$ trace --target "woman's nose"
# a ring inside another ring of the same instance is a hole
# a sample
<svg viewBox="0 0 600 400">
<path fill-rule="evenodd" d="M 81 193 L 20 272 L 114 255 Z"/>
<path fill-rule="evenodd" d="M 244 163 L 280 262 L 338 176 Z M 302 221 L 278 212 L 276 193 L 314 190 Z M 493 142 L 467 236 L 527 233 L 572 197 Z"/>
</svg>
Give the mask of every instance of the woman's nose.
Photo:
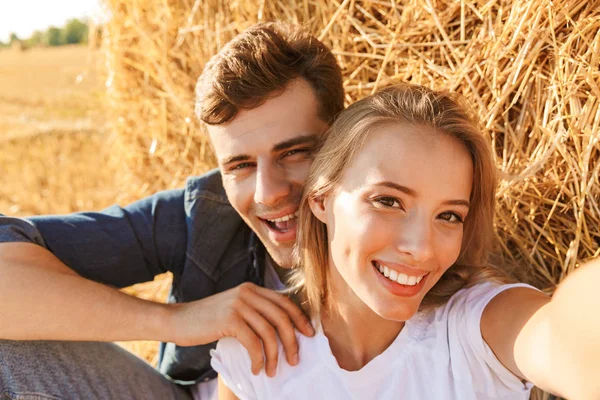
<svg viewBox="0 0 600 400">
<path fill-rule="evenodd" d="M 433 236 L 433 228 L 430 222 L 424 218 L 415 215 L 405 221 L 399 232 L 397 249 L 401 252 L 409 256 L 417 264 L 422 263 L 430 259 L 434 256 Z"/>
</svg>

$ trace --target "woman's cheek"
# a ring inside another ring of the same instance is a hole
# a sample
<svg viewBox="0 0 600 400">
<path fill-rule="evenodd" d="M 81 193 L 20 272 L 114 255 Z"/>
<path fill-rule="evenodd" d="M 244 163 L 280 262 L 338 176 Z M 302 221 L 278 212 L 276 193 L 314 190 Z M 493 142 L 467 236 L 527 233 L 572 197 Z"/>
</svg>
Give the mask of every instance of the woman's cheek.
<svg viewBox="0 0 600 400">
<path fill-rule="evenodd" d="M 438 241 L 439 245 L 435 253 L 439 256 L 438 263 L 442 268 L 444 272 L 452 265 L 455 263 L 459 256 L 462 243 L 462 231 L 455 231 L 457 232 L 445 233 L 440 234 Z"/>
</svg>

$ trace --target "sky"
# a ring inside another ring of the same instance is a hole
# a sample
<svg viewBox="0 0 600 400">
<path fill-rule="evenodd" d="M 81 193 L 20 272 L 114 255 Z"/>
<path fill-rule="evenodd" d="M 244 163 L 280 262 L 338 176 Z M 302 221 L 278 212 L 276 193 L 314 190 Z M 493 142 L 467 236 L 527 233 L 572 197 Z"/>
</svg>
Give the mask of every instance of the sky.
<svg viewBox="0 0 600 400">
<path fill-rule="evenodd" d="M 59 27 L 63 26 L 68 19 L 75 18 L 99 18 L 101 13 L 100 0 L 0 0 L 0 41 L 7 42 L 11 32 L 15 32 L 19 38 L 24 39 L 29 37 L 34 30 L 45 30 L 52 25 Z"/>
</svg>

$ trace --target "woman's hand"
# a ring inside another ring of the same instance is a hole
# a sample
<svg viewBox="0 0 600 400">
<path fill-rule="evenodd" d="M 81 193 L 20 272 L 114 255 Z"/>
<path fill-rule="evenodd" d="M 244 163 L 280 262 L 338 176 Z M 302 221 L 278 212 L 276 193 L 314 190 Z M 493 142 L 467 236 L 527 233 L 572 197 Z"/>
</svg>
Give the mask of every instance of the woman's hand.
<svg viewBox="0 0 600 400">
<path fill-rule="evenodd" d="M 176 330 L 175 343 L 182 346 L 190 346 L 209 343 L 228 336 L 237 338 L 248 351 L 252 364 L 252 372 L 258 375 L 264 364 L 267 375 L 274 377 L 278 359 L 278 336 L 282 342 L 287 361 L 291 365 L 298 364 L 298 346 L 294 327 L 307 336 L 312 336 L 314 331 L 307 317 L 289 298 L 273 291 L 250 283 L 245 283 L 237 287 L 194 302 L 173 305 L 172 325 Z"/>
</svg>

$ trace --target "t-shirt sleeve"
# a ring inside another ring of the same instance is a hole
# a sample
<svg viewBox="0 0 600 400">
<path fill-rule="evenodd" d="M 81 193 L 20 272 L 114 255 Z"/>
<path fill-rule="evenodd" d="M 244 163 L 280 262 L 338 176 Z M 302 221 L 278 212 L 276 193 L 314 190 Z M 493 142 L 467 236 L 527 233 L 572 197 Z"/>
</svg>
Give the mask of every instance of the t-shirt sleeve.
<svg viewBox="0 0 600 400">
<path fill-rule="evenodd" d="M 219 375 L 228 388 L 241 400 L 251 400 L 258 399 L 256 387 L 256 378 L 251 371 L 251 361 L 245 348 L 234 338 L 227 337 L 218 341 L 216 348 L 211 351 L 211 366 Z"/>
<path fill-rule="evenodd" d="M 484 393 L 494 398 L 505 398 L 512 393 L 526 393 L 533 387 L 531 383 L 524 383 L 500 362 L 482 337 L 480 325 L 482 314 L 488 303 L 498 294 L 508 289 L 519 287 L 525 287 L 538 290 L 526 284 L 518 284 L 500 285 L 492 283 L 483 283 L 460 291 L 452 297 L 443 310 L 447 315 L 448 340 L 450 355 L 451 367 L 456 379 L 463 380 L 470 380 L 473 387 L 477 392 Z M 469 371 L 468 376 L 465 371 Z"/>
</svg>

